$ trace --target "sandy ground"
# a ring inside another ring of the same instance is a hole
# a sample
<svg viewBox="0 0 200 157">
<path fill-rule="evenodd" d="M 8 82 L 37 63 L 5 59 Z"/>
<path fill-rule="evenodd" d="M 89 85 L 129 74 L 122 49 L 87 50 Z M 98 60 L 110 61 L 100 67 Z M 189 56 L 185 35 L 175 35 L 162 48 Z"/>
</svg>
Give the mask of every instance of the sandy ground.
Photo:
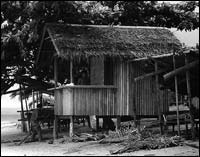
<svg viewBox="0 0 200 157">
<path fill-rule="evenodd" d="M 71 142 L 60 143 L 59 139 L 52 144 L 48 144 L 48 142 L 52 137 L 52 130 L 48 130 L 48 132 L 43 136 L 45 141 L 41 142 L 37 142 L 25 143 L 19 146 L 17 146 L 13 140 L 19 140 L 26 136 L 27 134 L 21 132 L 20 128 L 17 129 L 16 126 L 11 126 L 6 128 L 2 128 L 1 133 L 1 156 L 38 156 L 101 156 L 110 156 L 110 150 L 115 150 L 122 147 L 118 144 L 100 144 L 96 141 L 81 142 L 77 143 Z M 134 152 L 119 154 L 122 156 L 199 156 L 199 148 L 195 148 L 187 145 L 182 145 L 184 146 L 180 146 L 162 149 L 152 150 L 142 150 Z M 75 130 L 78 132 L 88 132 L 92 131 L 86 125 L 85 127 L 81 126 L 75 126 Z M 67 136 L 69 132 L 65 131 L 60 133 L 60 137 Z M 190 141 L 186 141 L 186 142 L 195 144 L 199 147 L 199 140 L 194 141 L 196 142 Z"/>
</svg>

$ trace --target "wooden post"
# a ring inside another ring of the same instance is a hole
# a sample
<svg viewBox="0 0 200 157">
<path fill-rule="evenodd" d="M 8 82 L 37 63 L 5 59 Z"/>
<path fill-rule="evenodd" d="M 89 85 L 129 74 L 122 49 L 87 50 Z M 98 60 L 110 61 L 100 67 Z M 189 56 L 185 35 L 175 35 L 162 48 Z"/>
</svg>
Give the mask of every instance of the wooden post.
<svg viewBox="0 0 200 157">
<path fill-rule="evenodd" d="M 158 69 L 158 63 L 156 62 L 153 64 L 155 65 L 155 69 L 156 77 L 155 76 L 156 82 L 156 102 L 158 111 L 158 115 L 160 126 L 160 133 L 163 134 L 162 128 L 161 113 L 160 105 L 159 90 L 159 84 Z"/>
<path fill-rule="evenodd" d="M 20 94 L 21 108 L 21 116 L 22 122 L 21 120 L 22 128 L 22 132 L 27 132 L 27 131 L 24 119 L 25 119 L 24 116 L 23 104 L 22 93 L 22 88 L 20 83 Z"/>
<path fill-rule="evenodd" d="M 137 128 L 139 132 L 141 131 L 140 127 L 140 123 L 141 117 L 140 116 L 136 116 L 137 121 L 136 119 L 137 123 Z"/>
<path fill-rule="evenodd" d="M 27 112 L 27 116 L 28 124 L 29 132 L 31 131 L 30 120 L 30 116 L 29 118 L 30 114 L 28 113 L 30 113 L 28 109 L 27 100 L 27 98 L 25 98 L 26 108 Z"/>
<path fill-rule="evenodd" d="M 174 79 L 175 83 L 175 90 L 176 100 L 177 114 L 177 120 L 178 132 L 178 136 L 180 136 L 180 128 L 179 115 L 179 111 L 178 96 L 178 85 L 177 78 L 176 74 Z M 175 55 L 173 55 L 173 65 L 175 71 L 176 68 Z"/>
<path fill-rule="evenodd" d="M 191 123 L 192 138 L 193 139 L 195 139 L 195 135 L 194 120 L 194 116 L 192 112 L 191 111 L 191 104 L 192 106 L 191 101 L 191 94 L 190 79 L 190 73 L 188 69 L 186 72 L 186 76 L 187 90 L 188 97 L 189 111 Z M 186 56 L 185 57 L 185 64 L 187 65 L 188 64 L 188 60 Z"/>
<path fill-rule="evenodd" d="M 58 71 L 57 67 L 58 69 L 57 64 L 57 58 L 55 56 L 54 61 L 54 75 L 55 87 L 57 87 L 58 77 Z"/>
<path fill-rule="evenodd" d="M 135 126 L 136 128 L 138 124 L 137 123 L 137 119 L 136 110 L 136 106 L 137 100 L 136 102 L 137 92 L 137 84 L 134 80 L 134 83 L 133 81 L 134 87 L 133 86 L 134 90 L 135 91 L 133 97 L 134 95 L 133 100 L 134 104 L 133 105 L 133 113 L 135 114 L 133 114 Z"/>
<path fill-rule="evenodd" d="M 99 128 L 99 116 L 96 116 L 96 129 L 98 132 Z"/>
<path fill-rule="evenodd" d="M 37 105 L 39 104 L 39 92 L 37 91 L 36 93 Z"/>
<path fill-rule="evenodd" d="M 30 126 L 30 121 L 28 108 L 27 99 L 25 95 L 25 94 L 24 92 L 24 96 L 26 107 L 27 115 L 28 129 L 29 133 L 31 129 Z M 24 89 L 24 87 L 22 88 Z M 24 90 L 24 91 L 25 91 L 26 90 Z"/>
<path fill-rule="evenodd" d="M 34 91 L 32 89 L 32 102 L 33 100 L 32 105 L 32 109 L 35 109 L 35 100 Z"/>
<path fill-rule="evenodd" d="M 91 128 L 90 116 L 86 116 L 86 118 L 88 122 L 88 127 Z"/>
<path fill-rule="evenodd" d="M 42 106 L 43 109 L 43 104 L 44 106 L 42 96 L 42 92 L 40 90 L 39 95 L 39 100 Z"/>
<path fill-rule="evenodd" d="M 117 116 L 117 122 L 116 129 L 119 129 L 120 128 L 121 118 L 120 116 Z"/>
<path fill-rule="evenodd" d="M 54 112 L 55 114 L 54 121 L 53 136 L 54 140 L 58 138 L 58 123 L 57 125 L 58 121 L 58 118 L 55 112 L 55 109 L 57 104 L 55 104 L 54 107 Z M 57 69 L 57 59 L 55 56 L 54 61 L 54 75 L 55 87 L 57 87 L 58 76 Z M 55 92 L 54 95 L 55 97 Z"/>
<path fill-rule="evenodd" d="M 54 120 L 53 134 L 53 136 L 54 140 L 58 138 L 58 119 L 57 115 L 55 115 Z"/>
<path fill-rule="evenodd" d="M 71 56 L 70 59 L 70 83 L 73 83 L 73 60 Z"/>
<path fill-rule="evenodd" d="M 70 125 L 69 132 L 69 136 L 72 137 L 74 133 L 73 132 L 74 127 L 73 124 L 73 116 L 70 116 Z"/>
</svg>

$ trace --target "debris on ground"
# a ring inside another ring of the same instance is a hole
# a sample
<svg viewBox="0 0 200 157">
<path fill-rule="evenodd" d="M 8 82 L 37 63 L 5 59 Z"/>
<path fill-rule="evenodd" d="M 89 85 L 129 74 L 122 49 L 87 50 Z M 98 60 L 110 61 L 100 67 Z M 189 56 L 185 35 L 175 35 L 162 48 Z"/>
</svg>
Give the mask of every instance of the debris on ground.
<svg viewBox="0 0 200 157">
<path fill-rule="evenodd" d="M 143 149 L 149 149 L 147 150 L 153 149 L 157 149 L 175 146 L 182 145 L 183 143 L 183 139 L 179 136 L 159 135 L 161 134 L 156 131 L 152 131 L 148 129 L 144 126 L 143 128 L 136 128 L 135 125 L 126 122 L 121 124 L 120 128 L 114 131 L 108 130 L 108 134 L 102 133 L 75 133 L 72 137 L 64 136 L 60 139 L 56 141 L 53 142 L 63 143 L 68 142 L 81 142 L 92 141 L 96 141 L 101 144 L 112 143 L 118 143 L 118 144 L 123 146 L 124 147 L 117 150 L 111 150 L 110 153 L 113 154 L 119 154 L 127 152 L 131 152 Z"/>
<path fill-rule="evenodd" d="M 105 136 L 104 134 L 94 134 L 83 133 L 79 134 L 74 134 L 72 138 L 72 142 L 78 142 L 93 141 L 97 141 L 102 139 L 106 137 Z"/>
<path fill-rule="evenodd" d="M 122 148 L 117 150 L 113 150 L 109 152 L 112 154 L 119 154 L 127 152 L 131 152 L 136 151 L 142 149 L 158 149 L 175 146 L 181 145 L 183 140 L 180 136 L 175 136 L 169 137 L 171 136 L 162 135 L 158 134 L 146 129 L 145 127 L 140 129 L 140 131 L 139 132 L 138 128 L 132 127 L 124 127 L 124 126 L 118 130 L 114 131 L 109 131 L 109 135 L 100 141 L 99 143 L 103 144 L 106 143 L 119 143 L 124 147 Z"/>
</svg>

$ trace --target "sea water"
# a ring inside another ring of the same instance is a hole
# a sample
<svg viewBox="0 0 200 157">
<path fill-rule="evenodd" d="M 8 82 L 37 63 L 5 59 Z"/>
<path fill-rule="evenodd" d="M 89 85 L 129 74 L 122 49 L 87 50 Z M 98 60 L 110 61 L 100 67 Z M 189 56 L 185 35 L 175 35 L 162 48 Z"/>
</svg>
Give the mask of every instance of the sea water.
<svg viewBox="0 0 200 157">
<path fill-rule="evenodd" d="M 20 115 L 17 111 L 17 109 L 7 108 L 1 108 L 1 129 L 6 127 L 15 126 L 16 124 L 16 127 L 19 122 L 18 119 L 20 119 Z"/>
</svg>

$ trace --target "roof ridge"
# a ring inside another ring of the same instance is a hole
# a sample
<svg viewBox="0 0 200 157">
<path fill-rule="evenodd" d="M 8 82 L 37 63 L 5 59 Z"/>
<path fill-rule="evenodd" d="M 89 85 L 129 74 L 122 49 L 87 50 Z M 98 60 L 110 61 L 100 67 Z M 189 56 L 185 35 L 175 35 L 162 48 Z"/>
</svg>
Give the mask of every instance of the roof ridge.
<svg viewBox="0 0 200 157">
<path fill-rule="evenodd" d="M 152 29 L 165 29 L 169 30 L 168 28 L 164 27 L 160 27 L 146 26 L 127 26 L 111 25 L 113 26 L 109 25 L 92 25 L 78 24 L 63 23 L 47 23 L 45 24 L 46 26 L 50 25 L 54 25 L 63 26 L 61 25 L 66 26 L 79 26 L 94 27 L 109 28 L 109 27 L 114 28 L 137 28 Z"/>
</svg>

